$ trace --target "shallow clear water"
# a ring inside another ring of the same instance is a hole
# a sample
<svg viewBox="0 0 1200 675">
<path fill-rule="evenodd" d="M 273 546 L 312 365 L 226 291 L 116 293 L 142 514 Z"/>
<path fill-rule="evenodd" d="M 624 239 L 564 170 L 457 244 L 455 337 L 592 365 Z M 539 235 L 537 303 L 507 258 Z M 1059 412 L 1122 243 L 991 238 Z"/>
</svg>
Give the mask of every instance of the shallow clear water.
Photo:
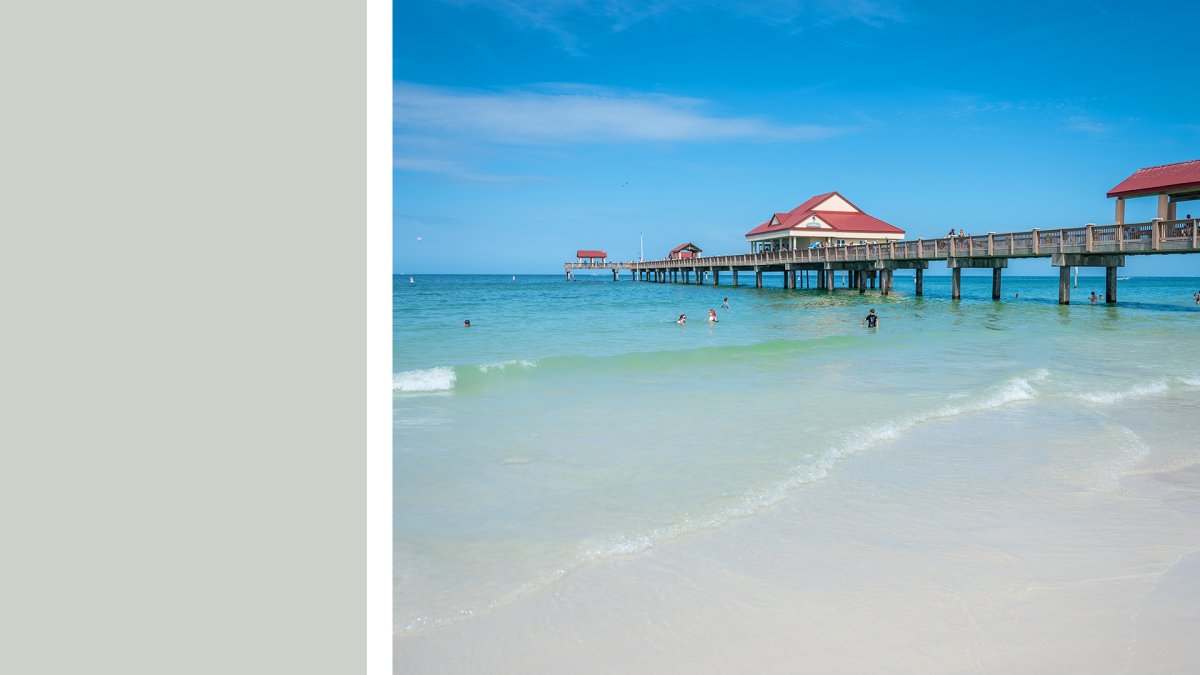
<svg viewBox="0 0 1200 675">
<path fill-rule="evenodd" d="M 612 282 L 609 275 L 566 282 L 559 276 L 438 276 L 396 277 L 394 289 L 394 427 L 395 629 L 399 635 L 485 613 L 548 585 L 573 569 L 758 515 L 832 478 L 847 459 L 870 463 L 879 481 L 913 481 L 912 472 L 893 471 L 931 432 L 957 439 L 953 449 L 963 461 L 985 467 L 996 494 L 1035 496 L 1045 486 L 1093 491 L 1112 490 L 1121 476 L 1200 462 L 1194 437 L 1200 373 L 1191 352 L 1200 312 L 1192 298 L 1200 279 L 1134 279 L 1119 282 L 1118 306 L 1090 305 L 1088 291 L 1103 291 L 1103 278 L 1080 277 L 1071 306 L 1057 305 L 1057 277 L 1005 277 L 1003 301 L 990 300 L 991 275 L 963 277 L 963 300 L 949 301 L 949 277 L 925 276 L 925 297 L 912 297 L 912 277 L 896 277 L 894 294 L 782 290 L 779 275 L 768 275 L 769 288 Z M 943 461 L 926 465 L 920 481 L 937 488 L 931 499 L 957 500 L 954 467 Z M 878 330 L 859 325 L 871 306 L 881 317 Z M 704 322 L 709 307 L 718 309 L 718 324 Z M 684 327 L 674 322 L 682 311 L 690 318 Z"/>
</svg>

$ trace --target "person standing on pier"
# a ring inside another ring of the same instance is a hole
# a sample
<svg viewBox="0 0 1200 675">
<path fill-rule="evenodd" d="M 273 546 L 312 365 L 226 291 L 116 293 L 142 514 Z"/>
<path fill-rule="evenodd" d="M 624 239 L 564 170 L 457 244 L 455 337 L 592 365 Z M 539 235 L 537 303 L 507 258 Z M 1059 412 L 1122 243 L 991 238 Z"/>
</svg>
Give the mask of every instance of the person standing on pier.
<svg viewBox="0 0 1200 675">
<path fill-rule="evenodd" d="M 859 325 L 866 324 L 870 328 L 876 328 L 878 323 L 878 317 L 875 313 L 873 307 Z"/>
</svg>

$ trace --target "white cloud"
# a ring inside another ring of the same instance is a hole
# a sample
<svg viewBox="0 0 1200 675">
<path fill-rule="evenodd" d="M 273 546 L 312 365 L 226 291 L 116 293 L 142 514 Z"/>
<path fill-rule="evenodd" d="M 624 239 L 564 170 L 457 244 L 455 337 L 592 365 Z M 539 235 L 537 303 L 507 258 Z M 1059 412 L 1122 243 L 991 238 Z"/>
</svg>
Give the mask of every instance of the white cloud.
<svg viewBox="0 0 1200 675">
<path fill-rule="evenodd" d="M 789 142 L 817 140 L 849 133 L 851 128 L 811 124 L 783 125 L 758 117 L 724 117 L 706 113 L 706 101 L 691 98 L 620 91 L 575 85 L 561 85 L 550 91 L 528 89 L 503 91 L 456 90 L 396 82 L 394 90 L 395 127 L 405 134 L 431 134 L 436 136 L 504 144 L 541 145 L 568 143 L 671 141 L 709 142 L 735 140 Z"/>
</svg>

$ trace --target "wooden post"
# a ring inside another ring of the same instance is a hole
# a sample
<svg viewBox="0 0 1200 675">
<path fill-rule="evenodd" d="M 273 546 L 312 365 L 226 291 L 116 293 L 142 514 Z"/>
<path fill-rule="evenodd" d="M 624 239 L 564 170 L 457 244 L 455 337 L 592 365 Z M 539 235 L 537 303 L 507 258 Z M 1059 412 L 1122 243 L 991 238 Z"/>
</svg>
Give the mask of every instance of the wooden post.
<svg viewBox="0 0 1200 675">
<path fill-rule="evenodd" d="M 1124 224 L 1125 206 L 1125 201 L 1124 197 L 1118 197 L 1116 201 L 1115 212 L 1115 224 L 1120 225 Z"/>
<path fill-rule="evenodd" d="M 1169 219 L 1169 207 L 1170 203 L 1168 194 L 1158 194 L 1158 204 L 1157 215 L 1158 219 L 1163 220 Z"/>
<path fill-rule="evenodd" d="M 1106 267 L 1106 281 L 1105 300 L 1106 304 L 1115 304 L 1117 300 L 1117 267 Z"/>
<path fill-rule="evenodd" d="M 719 269 L 715 268 L 710 268 L 710 273 L 711 271 L 714 286 L 719 285 Z"/>
<path fill-rule="evenodd" d="M 1035 256 L 1039 253 L 1040 241 L 1040 230 L 1035 227 L 1032 231 L 1032 251 Z"/>
<path fill-rule="evenodd" d="M 731 268 L 732 278 L 732 284 L 735 288 L 739 285 L 738 274 L 738 270 L 735 268 Z"/>
<path fill-rule="evenodd" d="M 960 300 L 961 272 L 961 268 L 955 267 L 952 270 L 952 300 Z"/>
<path fill-rule="evenodd" d="M 1094 233 L 1094 224 L 1088 224 L 1085 228 L 1085 250 L 1089 253 L 1093 251 Z"/>
<path fill-rule="evenodd" d="M 618 272 L 617 268 L 613 268 L 612 272 L 613 276 L 613 281 L 616 282 L 618 281 Z"/>
<path fill-rule="evenodd" d="M 993 270 L 992 299 L 998 301 L 1001 297 L 1001 279 L 1002 269 L 996 266 Z"/>
<path fill-rule="evenodd" d="M 1059 304 L 1064 305 L 1070 305 L 1070 265 L 1064 265 L 1060 267 L 1059 280 Z"/>
<path fill-rule="evenodd" d="M 835 289 L 835 274 L 833 269 L 827 269 L 826 272 L 826 288 L 829 292 L 833 292 Z"/>
<path fill-rule="evenodd" d="M 1116 229 L 1116 235 L 1118 242 L 1118 251 L 1124 251 L 1124 240 L 1125 238 L 1123 225 L 1118 222 Z"/>
<path fill-rule="evenodd" d="M 923 296 L 923 269 L 919 267 L 915 269 L 915 296 Z"/>
<path fill-rule="evenodd" d="M 1163 228 L 1163 223 L 1160 219 L 1159 221 L 1152 221 L 1151 226 L 1151 234 L 1152 250 L 1160 250 L 1161 244 L 1161 232 Z"/>
<path fill-rule="evenodd" d="M 923 251 L 923 240 L 918 238 L 917 243 L 917 255 L 918 259 L 923 259 L 924 256 Z"/>
<path fill-rule="evenodd" d="M 762 271 L 757 265 L 755 268 L 755 287 L 760 289 L 763 287 L 762 280 Z"/>
<path fill-rule="evenodd" d="M 857 271 L 855 274 L 857 278 L 857 286 L 859 294 L 864 294 L 866 287 L 866 276 L 867 276 L 865 271 Z"/>
</svg>

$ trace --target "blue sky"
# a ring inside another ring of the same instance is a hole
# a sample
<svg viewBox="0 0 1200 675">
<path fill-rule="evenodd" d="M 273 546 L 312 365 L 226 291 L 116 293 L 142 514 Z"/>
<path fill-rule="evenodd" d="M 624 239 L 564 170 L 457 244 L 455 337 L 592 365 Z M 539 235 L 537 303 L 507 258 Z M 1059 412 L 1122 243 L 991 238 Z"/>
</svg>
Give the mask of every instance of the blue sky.
<svg viewBox="0 0 1200 675">
<path fill-rule="evenodd" d="M 394 8 L 394 270 L 398 273 L 558 273 L 578 248 L 603 248 L 616 260 L 637 259 L 641 235 L 648 260 L 690 240 L 710 254 L 746 252 L 743 234 L 777 211 L 787 211 L 813 195 L 836 190 L 867 212 L 907 231 L 907 238 L 942 236 L 951 226 L 975 233 L 1111 223 L 1114 203 L 1104 194 L 1137 168 L 1200 158 L 1200 98 L 1192 76 L 1200 47 L 1200 3 L 1115 3 L 1102 1 L 1015 3 L 849 1 L 578 0 L 405 0 Z M 1200 256 L 1131 257 L 1125 274 L 1200 275 Z M 1154 214 L 1153 198 L 1128 201 L 1126 221 L 1149 220 Z M 1015 273 L 1053 273 L 1048 260 L 1014 262 Z M 1200 215 L 1200 201 L 1179 208 Z"/>
</svg>

